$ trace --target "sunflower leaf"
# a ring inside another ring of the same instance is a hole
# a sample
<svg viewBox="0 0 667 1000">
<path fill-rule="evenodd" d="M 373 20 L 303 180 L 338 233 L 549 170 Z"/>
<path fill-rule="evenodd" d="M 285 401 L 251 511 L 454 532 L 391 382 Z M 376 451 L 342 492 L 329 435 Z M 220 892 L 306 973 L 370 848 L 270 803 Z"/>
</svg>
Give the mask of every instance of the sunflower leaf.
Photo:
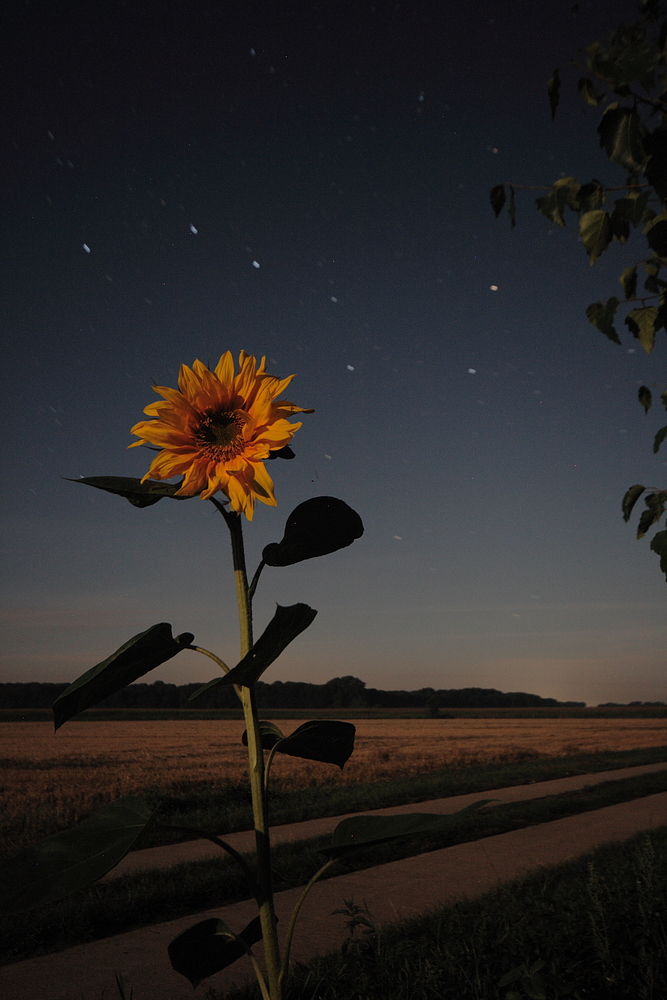
<svg viewBox="0 0 667 1000">
<path fill-rule="evenodd" d="M 292 511 L 287 520 L 282 541 L 267 545 L 262 552 L 265 565 L 277 567 L 288 566 L 307 559 L 328 554 L 349 545 L 363 534 L 363 524 L 358 514 L 344 502 L 334 497 L 323 496 L 313 498 L 300 504 Z"/>
<path fill-rule="evenodd" d="M 69 719 L 118 691 L 177 654 L 192 643 L 194 636 L 190 633 L 185 633 L 173 638 L 171 625 L 163 622 L 155 625 L 133 637 L 106 659 L 88 670 L 62 692 L 53 704 L 54 721 L 56 732 Z"/>
<path fill-rule="evenodd" d="M 274 723 L 265 721 L 260 722 L 260 731 L 263 749 L 270 750 L 275 746 L 276 751 L 294 757 L 335 764 L 342 768 L 353 752 L 356 729 L 352 723 L 333 720 L 315 720 L 304 723 L 286 737 Z M 242 743 L 247 747 L 247 730 L 242 735 Z"/>
<path fill-rule="evenodd" d="M 398 839 L 438 834 L 455 824 L 464 814 L 475 811 L 492 800 L 487 799 L 477 801 L 453 814 L 432 814 L 414 813 L 398 815 L 381 815 L 353 816 L 341 821 L 333 831 L 331 844 L 319 850 L 331 858 L 340 858 L 358 849 Z"/>
<path fill-rule="evenodd" d="M 82 888 L 106 874 L 124 857 L 139 836 L 152 821 L 157 811 L 150 806 L 146 799 L 135 796 L 128 796 L 104 806 L 88 818 L 72 828 L 58 833 L 23 851 L 0 866 L 0 914 L 9 915 L 26 911 L 44 905 Z"/>
<path fill-rule="evenodd" d="M 215 686 L 229 684 L 240 685 L 249 687 L 254 684 L 275 659 L 279 656 L 292 640 L 309 626 L 318 612 L 302 602 L 288 607 L 278 605 L 274 616 L 260 637 L 243 659 L 231 670 L 226 674 L 216 677 L 193 693 L 190 700 Z"/>
<path fill-rule="evenodd" d="M 85 484 L 99 489 L 125 497 L 132 505 L 141 508 L 153 505 L 163 498 L 168 497 L 179 500 L 185 500 L 199 494 L 193 494 L 189 496 L 175 496 L 183 481 L 175 484 L 151 480 L 142 483 L 142 480 L 130 477 L 83 477 L 78 479 L 69 479 L 68 481 Z"/>
<path fill-rule="evenodd" d="M 194 988 L 202 981 L 227 967 L 248 952 L 252 945 L 260 941 L 262 937 L 260 918 L 256 916 L 237 936 L 222 919 L 210 918 L 199 922 L 177 936 L 168 947 L 168 953 L 173 969 L 188 979 Z"/>
</svg>

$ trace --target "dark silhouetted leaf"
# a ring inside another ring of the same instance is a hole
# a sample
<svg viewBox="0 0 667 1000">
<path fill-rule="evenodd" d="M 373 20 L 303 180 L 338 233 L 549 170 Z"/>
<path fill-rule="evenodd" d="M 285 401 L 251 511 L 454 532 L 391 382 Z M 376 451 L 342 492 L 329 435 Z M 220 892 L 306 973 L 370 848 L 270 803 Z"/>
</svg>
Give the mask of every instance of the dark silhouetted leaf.
<svg viewBox="0 0 667 1000">
<path fill-rule="evenodd" d="M 414 813 L 400 815 L 389 815 L 353 816 L 341 821 L 333 832 L 331 845 L 320 849 L 322 853 L 332 858 L 342 857 L 358 849 L 398 839 L 438 834 L 446 830 L 458 821 L 465 814 L 475 811 L 492 800 L 484 798 L 455 813 L 447 815 Z"/>
<path fill-rule="evenodd" d="M 635 484 L 628 489 L 622 500 L 622 509 L 624 521 L 628 521 L 631 515 L 632 510 L 640 496 L 645 491 L 646 487 L 641 484 Z"/>
<path fill-rule="evenodd" d="M 645 498 L 646 510 L 642 511 L 637 531 L 637 539 L 641 539 L 652 526 L 659 521 L 664 511 L 667 504 L 667 492 L 661 491 L 647 494 Z"/>
<path fill-rule="evenodd" d="M 173 639 L 171 624 L 159 623 L 134 636 L 109 657 L 86 672 L 61 693 L 53 705 L 54 721 L 56 730 L 69 719 L 123 688 L 156 667 L 170 659 L 192 643 L 194 636 L 190 633 L 184 633 Z"/>
<path fill-rule="evenodd" d="M 612 105 L 604 112 L 597 130 L 600 137 L 600 146 L 604 148 L 611 162 L 617 163 L 630 172 L 636 172 L 641 169 L 646 159 L 646 155 L 641 140 L 645 131 L 638 113 L 633 109 Z"/>
<path fill-rule="evenodd" d="M 653 450 L 654 453 L 657 453 L 662 443 L 667 436 L 667 426 L 660 429 L 656 434 L 654 439 Z"/>
<path fill-rule="evenodd" d="M 503 184 L 495 185 L 490 194 L 490 199 L 492 208 L 497 219 L 504 206 L 506 201 L 505 189 Z"/>
<path fill-rule="evenodd" d="M 559 101 L 560 89 L 560 75 L 558 66 L 556 67 L 553 72 L 552 76 L 548 82 L 548 95 L 552 120 L 553 122 Z"/>
<path fill-rule="evenodd" d="M 278 458 L 288 460 L 295 458 L 295 454 L 289 446 L 284 446 L 283 448 L 272 451 L 269 452 L 268 459 L 271 460 Z"/>
<path fill-rule="evenodd" d="M 350 723 L 331 720 L 317 720 L 304 723 L 286 738 L 273 722 L 260 721 L 260 735 L 263 749 L 270 750 L 275 746 L 277 752 L 300 758 L 335 764 L 342 768 L 353 752 L 356 728 Z M 242 735 L 243 745 L 248 745 L 247 730 Z"/>
<path fill-rule="evenodd" d="M 191 499 L 192 496 L 175 496 L 183 481 L 175 484 L 150 480 L 143 483 L 140 479 L 125 477 L 83 477 L 79 479 L 70 479 L 70 481 L 87 485 L 124 497 L 134 506 L 141 508 L 153 505 L 166 497 L 181 500 Z"/>
<path fill-rule="evenodd" d="M 663 213 L 655 218 L 644 230 L 651 250 L 660 257 L 667 259 L 667 213 Z"/>
<path fill-rule="evenodd" d="M 612 238 L 612 228 L 609 214 L 601 209 L 588 211 L 580 217 L 579 228 L 581 238 L 592 265 L 607 248 Z"/>
<path fill-rule="evenodd" d="M 602 103 L 605 99 L 604 93 L 600 94 L 595 91 L 593 82 L 590 78 L 582 77 L 578 82 L 578 90 L 580 95 L 589 105 L 596 106 Z"/>
<path fill-rule="evenodd" d="M 650 389 L 646 386 L 642 385 L 638 391 L 638 399 L 647 414 L 652 404 L 652 395 Z"/>
<path fill-rule="evenodd" d="M 44 905 L 80 889 L 100 878 L 117 865 L 152 821 L 157 810 L 152 808 L 144 798 L 129 796 L 105 806 L 73 828 L 58 833 L 23 851 L 0 866 L 0 915 L 11 915 Z"/>
<path fill-rule="evenodd" d="M 173 969 L 188 979 L 194 988 L 202 981 L 232 964 L 239 958 L 246 954 L 251 947 L 262 939 L 260 918 L 256 917 L 236 936 L 222 919 L 209 918 L 194 925 L 176 937 L 168 947 L 168 953 Z"/>
<path fill-rule="evenodd" d="M 508 208 L 508 212 L 512 229 L 516 228 L 516 202 L 515 191 L 514 186 L 510 185 L 509 187 L 510 193 L 510 199 Z"/>
<path fill-rule="evenodd" d="M 650 549 L 660 556 L 660 566 L 667 580 L 667 530 L 663 530 L 655 534 L 650 543 Z"/>
<path fill-rule="evenodd" d="M 263 559 L 268 566 L 278 567 L 291 565 L 303 560 L 328 554 L 349 545 L 363 534 L 363 524 L 358 514 L 344 502 L 336 498 L 324 496 L 310 499 L 298 505 L 290 514 L 285 526 L 283 539 L 278 543 L 268 544 L 263 551 Z"/>
<path fill-rule="evenodd" d="M 622 273 L 619 280 L 623 288 L 626 300 L 634 298 L 636 294 L 637 282 L 637 266 L 633 265 L 625 269 Z"/>
<path fill-rule="evenodd" d="M 655 345 L 656 326 L 656 322 L 658 318 L 658 311 L 657 307 L 641 307 L 631 310 L 625 318 L 625 322 L 631 332 L 639 341 L 647 353 L 651 353 Z"/>
<path fill-rule="evenodd" d="M 215 678 L 199 689 L 190 698 L 194 698 L 214 686 L 232 684 L 247 686 L 254 684 L 273 661 L 277 658 L 293 639 L 308 627 L 318 612 L 304 604 L 300 603 L 287 607 L 279 606 L 264 632 L 243 659 L 229 672 Z"/>
<path fill-rule="evenodd" d="M 613 322 L 619 303 L 618 298 L 614 296 L 605 302 L 597 302 L 590 305 L 586 308 L 586 315 L 590 322 L 616 344 L 621 344 L 618 334 L 614 327 Z"/>
</svg>

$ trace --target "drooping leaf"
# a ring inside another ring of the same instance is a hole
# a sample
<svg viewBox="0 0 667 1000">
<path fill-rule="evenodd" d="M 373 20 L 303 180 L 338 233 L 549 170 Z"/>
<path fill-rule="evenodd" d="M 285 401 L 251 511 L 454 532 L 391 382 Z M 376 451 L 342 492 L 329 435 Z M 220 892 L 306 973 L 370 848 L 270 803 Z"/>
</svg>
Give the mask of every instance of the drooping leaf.
<svg viewBox="0 0 667 1000">
<path fill-rule="evenodd" d="M 342 857 L 358 849 L 398 839 L 438 834 L 446 830 L 458 821 L 465 814 L 477 810 L 492 799 L 480 800 L 453 814 L 446 815 L 418 813 L 380 816 L 353 816 L 341 821 L 333 832 L 331 845 L 321 848 L 321 852 L 332 858 Z"/>
<path fill-rule="evenodd" d="M 650 543 L 650 549 L 660 556 L 660 566 L 667 580 L 667 530 L 663 530 L 655 534 Z"/>
<path fill-rule="evenodd" d="M 583 214 L 589 211 L 599 209 L 604 205 L 606 198 L 606 194 L 603 187 L 598 180 L 594 179 L 590 182 L 579 187 L 576 209 Z"/>
<path fill-rule="evenodd" d="M 304 723 L 288 736 L 284 736 L 274 722 L 260 721 L 260 732 L 263 750 L 270 750 L 275 746 L 277 752 L 300 758 L 335 764 L 342 768 L 353 752 L 356 728 L 350 723 L 331 720 L 317 720 Z M 247 729 L 242 736 L 243 745 L 248 746 Z"/>
<path fill-rule="evenodd" d="M 151 506 L 163 498 L 168 497 L 178 500 L 192 499 L 191 496 L 175 496 L 183 481 L 174 484 L 158 481 L 149 480 L 143 483 L 140 479 L 125 477 L 83 477 L 78 479 L 70 479 L 69 481 L 85 484 L 126 498 L 134 506 L 141 508 Z"/>
<path fill-rule="evenodd" d="M 565 226 L 564 210 L 566 206 L 577 209 L 580 186 L 574 177 L 565 177 L 556 181 L 547 195 L 536 198 L 536 205 L 539 211 L 551 221 L 562 227 Z"/>
<path fill-rule="evenodd" d="M 621 344 L 621 341 L 614 327 L 613 322 L 619 303 L 618 297 L 613 296 L 605 302 L 598 302 L 590 304 L 586 309 L 586 313 L 587 317 L 592 324 L 616 344 Z"/>
<path fill-rule="evenodd" d="M 190 633 L 184 633 L 173 639 L 171 624 L 162 622 L 133 637 L 109 657 L 86 672 L 62 692 L 53 704 L 54 721 L 56 731 L 69 719 L 123 688 L 156 667 L 170 659 L 192 643 L 194 636 Z"/>
<path fill-rule="evenodd" d="M 643 141 L 644 148 L 649 157 L 648 161 L 644 168 L 644 173 L 647 180 L 654 189 L 663 203 L 667 202 L 667 125 L 663 120 L 663 124 L 651 133 L 644 136 Z"/>
<path fill-rule="evenodd" d="M 653 452 L 657 454 L 662 443 L 667 436 L 667 426 L 663 426 L 656 434 L 654 440 L 653 448 Z"/>
<path fill-rule="evenodd" d="M 335 764 L 342 769 L 353 752 L 356 728 L 352 723 L 332 720 L 315 720 L 304 723 L 277 745 L 277 752 L 300 758 Z"/>
<path fill-rule="evenodd" d="M 559 69 L 557 66 L 553 72 L 552 76 L 548 82 L 548 93 L 552 122 L 554 119 L 559 101 L 560 89 L 560 76 Z"/>
<path fill-rule="evenodd" d="M 300 504 L 292 511 L 287 520 L 282 541 L 267 545 L 263 551 L 263 560 L 268 566 L 281 567 L 291 565 L 307 559 L 328 554 L 349 545 L 363 534 L 363 524 L 358 514 L 344 502 L 334 497 L 323 496 L 310 499 Z"/>
<path fill-rule="evenodd" d="M 652 395 L 650 389 L 646 386 L 642 385 L 638 391 L 638 399 L 645 411 L 646 414 L 652 405 Z"/>
<path fill-rule="evenodd" d="M 498 184 L 490 191 L 490 199 L 492 208 L 497 219 L 504 206 L 506 201 L 505 189 L 503 184 Z"/>
<path fill-rule="evenodd" d="M 594 88 L 593 81 L 589 78 L 583 77 L 578 80 L 578 90 L 581 97 L 590 105 L 597 106 L 605 100 L 605 95 L 597 93 Z"/>
<path fill-rule="evenodd" d="M 286 607 L 278 605 L 275 614 L 260 637 L 243 659 L 229 672 L 215 678 L 196 691 L 191 697 L 195 697 L 214 686 L 233 684 L 247 686 L 254 684 L 273 661 L 277 658 L 293 639 L 308 627 L 315 618 L 317 611 L 302 603 Z"/>
<path fill-rule="evenodd" d="M 509 185 L 510 195 L 510 199 L 508 208 L 508 212 L 512 229 L 516 228 L 516 203 L 515 190 L 513 185 Z"/>
<path fill-rule="evenodd" d="M 117 865 L 152 821 L 156 812 L 143 797 L 129 796 L 104 806 L 91 816 L 74 827 L 51 836 L 0 865 L 0 915 L 11 915 L 42 906 L 80 889 L 100 878 Z"/>
<path fill-rule="evenodd" d="M 632 173 L 641 170 L 646 159 L 646 155 L 642 145 L 642 137 L 645 131 L 639 115 L 636 110 L 620 106 L 616 104 L 608 107 L 602 116 L 597 130 L 600 137 L 600 146 L 604 148 L 610 160 Z"/>
<path fill-rule="evenodd" d="M 622 244 L 626 242 L 630 235 L 630 223 L 625 208 L 623 199 L 618 199 L 615 203 L 610 218 L 610 224 L 613 239 Z"/>
<path fill-rule="evenodd" d="M 661 400 L 665 409 L 667 410 L 667 390 L 666 390 L 661 393 Z"/>
<path fill-rule="evenodd" d="M 637 539 L 641 539 L 652 526 L 659 521 L 664 511 L 667 504 L 667 492 L 662 491 L 658 491 L 653 493 L 649 493 L 645 498 L 646 510 L 642 511 L 637 531 Z"/>
<path fill-rule="evenodd" d="M 655 345 L 656 323 L 658 316 L 658 307 L 640 307 L 630 311 L 625 318 L 625 322 L 631 332 L 639 341 L 647 353 L 651 353 Z"/>
<path fill-rule="evenodd" d="M 631 516 L 632 510 L 640 496 L 645 491 L 646 487 L 641 484 L 635 484 L 628 489 L 623 498 L 622 503 L 622 510 L 624 522 L 627 522 Z"/>
<path fill-rule="evenodd" d="M 637 282 L 637 265 L 633 265 L 625 269 L 620 276 L 619 280 L 623 288 L 626 300 L 634 298 L 636 294 Z"/>
<path fill-rule="evenodd" d="M 612 231 L 610 217 L 606 211 L 599 209 L 586 212 L 580 217 L 579 226 L 580 236 L 589 258 L 591 266 L 598 258 L 608 247 L 612 238 Z"/>
<path fill-rule="evenodd" d="M 667 213 L 663 213 L 655 218 L 643 229 L 650 247 L 659 257 L 667 259 Z"/>
<path fill-rule="evenodd" d="M 194 988 L 202 981 L 232 964 L 239 958 L 246 954 L 251 947 L 262 939 L 262 934 L 260 918 L 256 917 L 236 936 L 222 919 L 210 918 L 199 922 L 177 936 L 168 947 L 168 953 L 173 969 L 188 979 Z"/>
</svg>

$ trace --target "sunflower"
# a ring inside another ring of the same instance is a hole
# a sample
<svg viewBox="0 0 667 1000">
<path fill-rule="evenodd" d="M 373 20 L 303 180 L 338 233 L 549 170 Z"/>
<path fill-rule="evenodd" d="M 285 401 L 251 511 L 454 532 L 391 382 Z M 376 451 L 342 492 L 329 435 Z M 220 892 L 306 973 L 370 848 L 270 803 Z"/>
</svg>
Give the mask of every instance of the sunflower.
<svg viewBox="0 0 667 1000">
<path fill-rule="evenodd" d="M 191 368 L 183 364 L 179 371 L 178 390 L 154 385 L 155 391 L 164 398 L 144 408 L 145 415 L 156 419 L 140 421 L 130 431 L 141 439 L 128 447 L 134 447 L 149 443 L 161 449 L 143 479 L 165 480 L 177 475 L 185 476 L 176 496 L 200 495 L 204 500 L 220 490 L 227 495 L 232 509 L 252 520 L 255 499 L 276 507 L 272 481 L 263 463 L 288 445 L 302 423 L 290 423 L 287 418 L 293 413 L 313 413 L 279 397 L 295 376 L 280 379 L 265 372 L 266 358 L 257 367 L 256 358 L 241 351 L 237 376 L 232 356 L 228 350 L 220 359 L 213 372 L 197 359 Z"/>
</svg>

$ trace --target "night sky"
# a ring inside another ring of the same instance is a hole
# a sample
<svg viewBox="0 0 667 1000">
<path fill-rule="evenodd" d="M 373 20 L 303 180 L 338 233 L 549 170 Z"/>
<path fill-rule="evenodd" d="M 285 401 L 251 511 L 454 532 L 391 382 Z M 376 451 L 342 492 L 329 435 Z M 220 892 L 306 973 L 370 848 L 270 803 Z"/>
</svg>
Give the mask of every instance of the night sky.
<svg viewBox="0 0 667 1000">
<path fill-rule="evenodd" d="M 279 604 L 306 601 L 320 614 L 263 678 L 317 682 L 350 673 L 379 688 L 490 687 L 589 702 L 665 699 L 665 583 L 656 557 L 620 516 L 620 497 L 633 482 L 665 486 L 666 453 L 651 453 L 657 419 L 636 404 L 637 387 L 664 379 L 665 337 L 650 359 L 628 333 L 616 347 L 586 321 L 585 305 L 619 292 L 618 273 L 643 252 L 639 239 L 613 248 L 591 269 L 572 222 L 563 233 L 535 213 L 533 191 L 520 195 L 517 230 L 492 216 L 487 193 L 499 181 L 547 185 L 563 173 L 621 183 L 624 176 L 597 150 L 596 117 L 576 96 L 577 71 L 565 72 L 561 105 L 552 124 L 545 89 L 551 70 L 637 12 L 633 2 L 583 3 L 575 18 L 568 2 L 331 2 L 113 2 L 80 6 L 15 3 L 6 75 L 2 324 L 5 340 L 2 526 L 6 541 L 2 681 L 71 681 L 139 631 L 165 620 L 234 664 L 238 640 L 227 530 L 212 503 L 163 501 L 145 510 L 62 478 L 99 475 L 143 476 L 153 455 L 128 443 L 155 384 L 175 386 L 179 365 L 199 359 L 214 366 L 225 350 L 266 355 L 271 373 L 296 376 L 286 396 L 314 410 L 294 439 L 295 461 L 269 463 L 279 507 L 260 505 L 245 532 L 250 572 L 295 505 L 312 496 L 333 494 L 356 508 L 366 525 L 363 538 L 336 554 L 263 574 L 255 606 L 258 633 Z M 213 677 L 210 660 L 186 652 L 143 679 L 181 683 Z"/>
</svg>

